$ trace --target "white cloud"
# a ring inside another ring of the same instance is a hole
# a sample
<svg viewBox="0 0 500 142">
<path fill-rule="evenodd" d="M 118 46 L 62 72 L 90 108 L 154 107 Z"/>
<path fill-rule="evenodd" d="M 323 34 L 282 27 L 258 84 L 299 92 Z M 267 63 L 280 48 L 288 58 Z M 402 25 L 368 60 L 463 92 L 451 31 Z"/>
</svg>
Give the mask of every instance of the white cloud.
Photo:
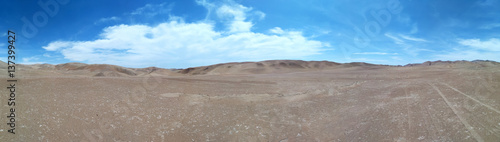
<svg viewBox="0 0 500 142">
<path fill-rule="evenodd" d="M 232 33 L 245 32 L 249 32 L 251 27 L 254 25 L 250 22 L 238 21 L 233 21 L 230 25 L 229 32 Z"/>
<path fill-rule="evenodd" d="M 265 18 L 266 14 L 260 11 L 256 11 L 255 14 L 256 15 L 259 17 L 259 20 L 263 20 Z"/>
<path fill-rule="evenodd" d="M 230 0 L 224 2 L 214 3 L 207 2 L 206 0 L 196 0 L 197 4 L 204 6 L 208 11 L 205 21 L 209 21 L 210 16 L 216 16 L 214 17 L 225 25 L 226 25 L 227 33 L 249 32 L 254 25 L 251 20 L 263 20 L 266 15 L 262 12 L 257 10 L 253 10 L 253 8 L 244 6 L 240 4 L 234 2 Z"/>
<path fill-rule="evenodd" d="M 201 5 L 205 7 L 208 11 L 207 12 L 207 16 L 206 14 L 205 20 L 208 20 L 210 15 L 212 14 L 213 9 L 217 8 L 216 7 L 215 4 L 207 2 L 207 0 L 196 0 L 196 3 L 199 5 Z"/>
<path fill-rule="evenodd" d="M 105 28 L 100 35 L 99 39 L 91 41 L 58 41 L 52 42 L 42 48 L 51 51 L 55 51 L 61 53 L 67 60 L 91 63 L 103 63 L 120 65 L 130 67 L 142 67 L 154 65 L 166 67 L 180 67 L 195 66 L 211 64 L 222 62 L 279 59 L 296 59 L 317 54 L 330 44 L 308 39 L 303 36 L 302 32 L 298 31 L 294 31 L 282 30 L 278 27 L 273 29 L 280 29 L 281 34 L 277 35 L 274 34 L 270 35 L 251 31 L 252 23 L 246 20 L 247 13 L 252 12 L 250 8 L 245 7 L 241 5 L 234 4 L 232 5 L 222 5 L 217 8 L 217 15 L 221 18 L 226 20 L 227 24 L 227 29 L 223 31 L 214 31 L 214 22 L 206 22 L 202 21 L 190 23 L 186 23 L 181 20 L 172 19 L 169 21 L 154 26 L 138 25 L 118 25 Z"/>
<path fill-rule="evenodd" d="M 460 39 L 458 42 L 463 45 L 475 48 L 476 49 L 478 49 L 490 51 L 500 51 L 500 40 L 496 38 L 491 38 L 491 39 L 484 41 L 479 40 L 481 39 Z"/>
<path fill-rule="evenodd" d="M 73 43 L 71 42 L 59 41 L 57 41 L 49 43 L 49 45 L 41 47 L 49 51 L 55 51 L 61 48 L 69 47 L 72 46 Z"/>
<path fill-rule="evenodd" d="M 226 5 L 222 5 L 222 6 L 218 8 L 216 12 L 218 17 L 223 19 L 227 18 L 229 19 L 233 19 L 236 21 L 242 21 L 246 19 L 246 12 L 250 11 L 252 9 L 241 5 L 232 6 Z"/>
<path fill-rule="evenodd" d="M 94 24 L 104 23 L 112 21 L 117 21 L 121 19 L 121 18 L 113 16 L 112 17 L 102 18 L 95 22 Z"/>
<path fill-rule="evenodd" d="M 34 57 L 28 57 L 26 58 L 22 58 L 23 63 L 24 62 L 28 62 L 32 60 L 37 60 L 40 58 Z"/>
<path fill-rule="evenodd" d="M 496 38 L 491 38 L 491 39 L 483 41 L 479 39 L 459 39 L 458 42 L 460 44 L 470 48 L 465 49 L 459 48 L 454 48 L 454 51 L 441 54 L 435 55 L 436 59 L 434 60 L 490 60 L 499 61 L 500 59 L 500 46 L 500 40 Z"/>
<path fill-rule="evenodd" d="M 163 3 L 154 5 L 152 4 L 146 4 L 145 6 L 138 8 L 129 14 L 134 15 L 139 15 L 148 16 L 150 17 L 155 16 L 161 14 L 166 14 L 170 12 L 172 10 L 173 4 L 168 4 L 168 6 L 165 2 Z"/>
<path fill-rule="evenodd" d="M 406 41 L 423 42 L 427 42 L 427 40 L 419 38 L 412 37 L 405 35 L 400 34 L 397 36 L 387 33 L 386 32 L 385 36 L 393 40 L 394 42 L 395 43 L 401 45 L 405 45 L 406 43 Z"/>
<path fill-rule="evenodd" d="M 483 52 L 472 50 L 465 50 L 463 51 L 458 51 L 446 53 L 444 54 L 436 55 L 434 60 L 470 60 L 468 61 L 475 60 L 489 60 L 500 61 L 500 59 L 499 52 Z"/>
<path fill-rule="evenodd" d="M 393 40 L 395 40 L 393 41 L 397 44 L 404 44 L 404 41 L 388 33 L 386 33 L 385 36 L 391 38 Z"/>
<path fill-rule="evenodd" d="M 378 52 L 358 52 L 360 53 L 355 53 L 353 54 L 364 55 L 396 55 L 399 53 L 392 53 Z"/>
<path fill-rule="evenodd" d="M 351 62 L 363 62 L 377 64 L 385 64 L 389 62 L 386 60 L 375 59 L 369 58 L 353 58 L 352 57 Z"/>
<path fill-rule="evenodd" d="M 482 29 L 489 30 L 489 29 L 498 28 L 500 27 L 500 23 L 494 23 L 490 24 L 487 24 L 480 27 L 478 28 Z"/>
<path fill-rule="evenodd" d="M 400 35 L 401 38 L 412 41 L 423 42 L 427 42 L 427 40 L 419 38 L 412 37 L 404 35 Z"/>
<path fill-rule="evenodd" d="M 495 4 L 495 0 L 484 0 L 482 1 L 478 1 L 477 4 L 481 6 L 491 6 Z"/>
<path fill-rule="evenodd" d="M 275 27 L 275 28 L 268 30 L 272 33 L 278 34 L 282 34 L 286 32 L 284 31 L 279 27 Z"/>
<path fill-rule="evenodd" d="M 229 32 L 233 33 L 242 32 L 249 32 L 251 27 L 254 25 L 250 22 L 246 20 L 246 13 L 252 10 L 252 9 L 239 4 L 227 5 L 225 4 L 221 6 L 216 10 L 217 17 L 225 21 L 229 21 L 225 23 L 230 26 L 229 27 Z"/>
<path fill-rule="evenodd" d="M 22 61 L 19 63 L 24 64 L 42 64 L 43 62 L 32 61 L 35 60 L 39 60 L 39 58 L 34 56 L 32 57 L 30 57 L 22 58 Z"/>
</svg>

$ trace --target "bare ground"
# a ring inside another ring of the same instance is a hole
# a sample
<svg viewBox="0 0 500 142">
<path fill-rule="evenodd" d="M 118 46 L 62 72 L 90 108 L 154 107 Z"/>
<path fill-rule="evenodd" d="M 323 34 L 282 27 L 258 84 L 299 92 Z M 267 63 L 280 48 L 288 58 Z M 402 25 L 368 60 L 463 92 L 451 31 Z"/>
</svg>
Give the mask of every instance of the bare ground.
<svg viewBox="0 0 500 142">
<path fill-rule="evenodd" d="M 254 74 L 181 76 L 156 74 L 141 76 L 119 77 L 101 77 L 66 75 L 47 72 L 39 73 L 35 70 L 27 70 L 25 76 L 20 76 L 16 101 L 16 135 L 7 133 L 7 95 L 0 95 L 1 112 L 0 141 L 178 141 L 498 141 L 500 137 L 500 66 L 488 66 L 484 67 L 469 65 L 459 66 L 437 65 L 432 66 L 398 67 L 349 67 L 298 72 Z M 5 88 L 0 90 L 1 94 L 8 94 Z M 8 82 L 2 81 L 0 85 L 6 87 Z"/>
</svg>

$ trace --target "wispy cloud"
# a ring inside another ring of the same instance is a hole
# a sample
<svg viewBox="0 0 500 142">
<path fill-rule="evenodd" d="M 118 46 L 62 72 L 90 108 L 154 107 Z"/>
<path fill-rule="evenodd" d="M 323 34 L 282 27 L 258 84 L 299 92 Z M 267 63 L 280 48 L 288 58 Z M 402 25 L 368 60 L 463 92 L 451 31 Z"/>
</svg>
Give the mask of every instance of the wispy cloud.
<svg viewBox="0 0 500 142">
<path fill-rule="evenodd" d="M 481 6 L 492 6 L 497 2 L 499 1 L 491 0 L 484 0 L 482 1 L 478 1 L 477 4 Z"/>
<path fill-rule="evenodd" d="M 392 35 L 388 33 L 386 33 L 385 36 L 391 38 L 393 40 L 395 40 L 393 41 L 397 44 L 404 44 L 404 41 L 400 39 L 399 38 Z"/>
<path fill-rule="evenodd" d="M 421 38 L 417 38 L 406 35 L 404 35 L 400 34 L 396 36 L 389 33 L 385 33 L 387 34 L 383 34 L 387 37 L 391 39 L 397 44 L 402 45 L 406 44 L 406 41 L 421 42 L 429 42 L 426 40 Z"/>
<path fill-rule="evenodd" d="M 35 56 L 32 57 L 30 57 L 22 58 L 22 61 L 19 63 L 24 64 L 41 64 L 44 62 L 36 61 L 40 59 L 39 58 Z"/>
<path fill-rule="evenodd" d="M 282 34 L 286 32 L 284 31 L 279 27 L 275 27 L 275 28 L 268 30 L 272 33 L 277 34 Z"/>
<path fill-rule="evenodd" d="M 454 48 L 454 50 L 435 55 L 437 61 L 438 60 L 479 60 L 477 59 L 484 60 L 492 60 L 499 61 L 500 59 L 500 46 L 500 40 L 496 38 L 492 38 L 483 41 L 479 39 L 460 39 L 456 42 L 464 47 L 460 47 Z"/>
<path fill-rule="evenodd" d="M 388 62 L 387 60 L 376 59 L 368 58 L 352 58 L 351 61 L 356 62 L 364 62 L 371 63 L 384 64 Z"/>
<path fill-rule="evenodd" d="M 161 66 L 176 67 L 194 66 L 210 64 L 221 62 L 234 61 L 278 59 L 291 59 L 320 54 L 324 47 L 329 47 L 328 43 L 318 41 L 309 39 L 303 36 L 302 32 L 294 30 L 288 30 L 277 27 L 270 30 L 277 32 L 269 34 L 259 33 L 251 31 L 253 24 L 251 21 L 246 21 L 248 13 L 253 13 L 252 8 L 247 7 L 238 4 L 220 5 L 217 9 L 217 14 L 227 22 L 226 30 L 220 31 L 214 30 L 214 23 L 201 21 L 191 23 L 187 23 L 182 20 L 171 20 L 154 26 L 140 25 L 118 25 L 105 28 L 100 35 L 100 39 L 89 41 L 54 41 L 43 47 L 48 51 L 54 51 L 62 54 L 66 59 L 91 63 L 106 63 L 132 67 L 141 67 L 152 62 L 162 62 Z"/>
<path fill-rule="evenodd" d="M 266 14 L 265 13 L 260 11 L 257 11 L 253 14 L 255 15 L 260 19 L 258 20 L 263 20 L 266 16 Z"/>
<path fill-rule="evenodd" d="M 138 8 L 129 14 L 134 15 L 140 15 L 147 16 L 151 17 L 154 16 L 161 14 L 168 14 L 172 9 L 174 5 L 175 4 L 167 4 L 165 1 L 164 3 L 158 4 L 146 4 L 145 6 Z"/>
<path fill-rule="evenodd" d="M 222 5 L 221 7 L 217 8 L 216 12 L 217 16 L 221 19 L 228 20 L 227 24 L 230 32 L 234 33 L 239 32 L 248 32 L 253 25 L 250 21 L 246 21 L 246 14 L 252 9 L 241 5 L 232 6 L 228 5 Z"/>
<path fill-rule="evenodd" d="M 353 54 L 364 55 L 396 55 L 399 53 L 392 53 L 378 52 L 358 52 L 360 53 L 355 53 Z"/>
<path fill-rule="evenodd" d="M 207 10 L 208 11 L 206 15 L 205 20 L 209 20 L 210 16 L 211 14 L 212 16 L 212 12 L 216 7 L 217 6 L 213 3 L 211 3 L 206 0 L 196 0 L 196 3 L 199 5 L 204 6 Z"/>
<path fill-rule="evenodd" d="M 113 17 L 102 18 L 95 22 L 93 23 L 96 24 L 104 23 L 108 22 L 113 21 L 118 21 L 122 19 L 120 18 L 115 16 L 111 16 Z"/>
<path fill-rule="evenodd" d="M 489 60 L 500 61 L 500 59 L 499 52 L 482 52 L 475 50 L 466 50 L 462 51 L 457 51 L 440 54 L 435 55 L 435 59 L 433 60 Z"/>
<path fill-rule="evenodd" d="M 253 20 L 257 19 L 258 20 L 262 20 L 265 18 L 266 14 L 261 11 L 255 10 L 251 7 L 247 7 L 232 1 L 227 1 L 223 3 L 218 3 L 216 4 L 205 1 L 198 0 L 197 3 L 205 7 L 209 11 L 207 17 L 209 17 L 213 10 L 216 13 L 213 13 L 216 18 L 215 20 L 221 21 L 225 26 L 226 24 L 227 32 L 232 33 L 245 32 L 249 32 L 254 25 Z"/>
<path fill-rule="evenodd" d="M 419 38 L 412 37 L 405 35 L 399 35 L 401 38 L 412 41 L 423 42 L 427 42 L 427 40 Z"/>
<path fill-rule="evenodd" d="M 458 42 L 459 44 L 477 49 L 485 50 L 490 51 L 500 51 L 500 39 L 495 38 L 491 38 L 491 39 L 484 41 L 479 40 L 481 39 L 460 39 Z"/>
<path fill-rule="evenodd" d="M 50 51 L 55 51 L 61 48 L 63 48 L 73 46 L 73 43 L 72 42 L 58 41 L 54 41 L 48 44 L 48 45 L 43 47 L 45 50 Z"/>
<path fill-rule="evenodd" d="M 490 24 L 487 24 L 479 27 L 479 29 L 483 29 L 487 30 L 491 29 L 498 28 L 500 27 L 500 23 L 494 23 Z"/>
</svg>

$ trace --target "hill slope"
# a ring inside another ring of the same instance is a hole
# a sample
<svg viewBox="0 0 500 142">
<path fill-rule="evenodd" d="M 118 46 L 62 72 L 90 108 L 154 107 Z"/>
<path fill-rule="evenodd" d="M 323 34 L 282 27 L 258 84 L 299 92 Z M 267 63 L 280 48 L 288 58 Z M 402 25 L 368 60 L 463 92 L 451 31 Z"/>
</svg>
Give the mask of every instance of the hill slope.
<svg viewBox="0 0 500 142">
<path fill-rule="evenodd" d="M 376 69 L 388 67 L 396 67 L 396 66 L 392 66 L 372 64 L 361 62 L 343 63 L 339 63 L 327 61 L 313 61 L 291 60 L 266 60 L 268 61 L 252 62 L 238 62 L 224 63 L 206 66 L 194 67 L 183 69 L 166 69 L 154 67 L 140 68 L 128 68 L 115 65 L 103 64 L 66 63 L 54 65 L 48 64 L 38 64 L 30 65 L 16 64 L 16 69 L 19 70 L 24 71 L 25 74 L 35 76 L 43 76 L 48 73 L 55 75 L 77 75 L 101 77 L 141 76 L 150 74 L 175 76 L 194 75 L 220 75 L 243 74 L 257 74 L 280 73 L 300 72 L 326 70 L 347 68 L 372 69 Z M 408 64 L 404 66 L 397 66 L 399 67 L 428 67 L 463 68 L 475 68 L 496 66 L 500 66 L 500 63 L 493 61 L 475 60 L 473 61 L 429 61 L 422 63 L 412 64 Z M 0 61 L 0 69 L 7 69 L 7 64 Z M 6 74 L 4 71 L 0 74 Z"/>
</svg>

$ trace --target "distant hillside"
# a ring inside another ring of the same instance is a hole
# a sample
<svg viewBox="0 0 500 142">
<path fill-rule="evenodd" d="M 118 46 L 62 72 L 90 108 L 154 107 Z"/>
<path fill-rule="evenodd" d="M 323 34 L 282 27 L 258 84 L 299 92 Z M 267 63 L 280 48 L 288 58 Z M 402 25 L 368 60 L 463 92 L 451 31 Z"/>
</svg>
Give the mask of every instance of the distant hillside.
<svg viewBox="0 0 500 142">
<path fill-rule="evenodd" d="M 356 67 L 364 69 L 370 69 L 386 67 L 402 67 L 404 66 L 394 66 L 374 64 L 367 63 L 361 62 L 343 63 L 339 63 L 327 61 L 313 61 L 291 60 L 267 60 L 269 61 L 253 62 L 241 62 L 225 63 L 207 66 L 195 67 L 184 69 L 177 72 L 188 75 L 206 75 L 229 74 L 251 74 L 274 73 L 299 72 L 302 71 L 313 71 L 317 70 L 330 69 L 347 68 Z M 423 63 L 415 64 L 409 64 L 403 67 L 422 67 L 428 66 L 437 67 L 472 67 L 476 68 L 479 67 L 483 67 L 500 66 L 500 63 L 494 61 L 482 60 L 476 60 L 472 61 L 428 61 Z"/>
<path fill-rule="evenodd" d="M 175 76 L 192 75 L 212 75 L 235 74 L 254 74 L 277 73 L 302 72 L 307 71 L 314 71 L 330 69 L 350 68 L 371 69 L 391 67 L 387 65 L 380 65 L 361 62 L 343 63 L 339 63 L 327 61 L 313 61 L 291 60 L 266 60 L 268 61 L 252 62 L 238 62 L 224 63 L 206 66 L 194 67 L 183 69 L 166 69 L 154 67 L 140 68 L 128 68 L 114 65 L 104 64 L 65 63 L 56 65 L 46 64 L 36 64 L 30 65 L 16 64 L 16 70 L 24 70 L 24 73 L 30 74 L 35 76 L 47 74 L 51 74 L 55 75 L 60 74 L 78 75 L 100 77 L 140 76 L 151 74 Z M 404 66 L 396 66 L 399 67 L 425 67 L 468 68 L 476 68 L 483 67 L 500 66 L 500 63 L 494 61 L 482 60 L 476 60 L 472 61 L 429 61 L 422 63 L 412 64 L 408 64 Z M 7 63 L 0 61 L 0 69 L 7 69 Z"/>
<path fill-rule="evenodd" d="M 128 68 L 115 65 L 103 64 L 92 64 L 78 63 L 72 62 L 74 63 L 67 63 L 54 65 L 48 64 L 39 64 L 27 65 L 17 64 L 18 68 L 22 70 L 28 70 L 28 71 L 32 70 L 45 71 L 53 73 L 63 74 L 67 74 L 82 75 L 100 77 L 109 77 L 132 76 L 139 76 L 151 74 L 157 74 L 166 75 L 171 74 L 174 72 L 167 69 L 159 68 L 155 67 L 139 68 Z"/>
<path fill-rule="evenodd" d="M 406 67 L 410 66 L 441 66 L 454 67 L 467 66 L 474 65 L 482 67 L 496 66 L 500 66 L 500 63 L 498 62 L 486 60 L 481 60 L 467 61 L 463 60 L 459 61 L 443 61 L 437 60 L 439 61 L 427 61 L 423 63 L 409 64 L 405 65 Z"/>
<path fill-rule="evenodd" d="M 312 71 L 316 70 L 329 69 L 351 67 L 358 67 L 379 66 L 383 65 L 377 65 L 365 63 L 356 62 L 343 64 L 334 62 L 324 61 L 313 61 L 291 60 L 267 60 L 269 61 L 253 62 L 243 62 L 225 63 L 207 66 L 196 67 L 184 69 L 178 72 L 182 74 L 193 75 L 200 75 L 233 74 L 251 74 L 274 73 L 281 73 L 303 71 Z"/>
</svg>

